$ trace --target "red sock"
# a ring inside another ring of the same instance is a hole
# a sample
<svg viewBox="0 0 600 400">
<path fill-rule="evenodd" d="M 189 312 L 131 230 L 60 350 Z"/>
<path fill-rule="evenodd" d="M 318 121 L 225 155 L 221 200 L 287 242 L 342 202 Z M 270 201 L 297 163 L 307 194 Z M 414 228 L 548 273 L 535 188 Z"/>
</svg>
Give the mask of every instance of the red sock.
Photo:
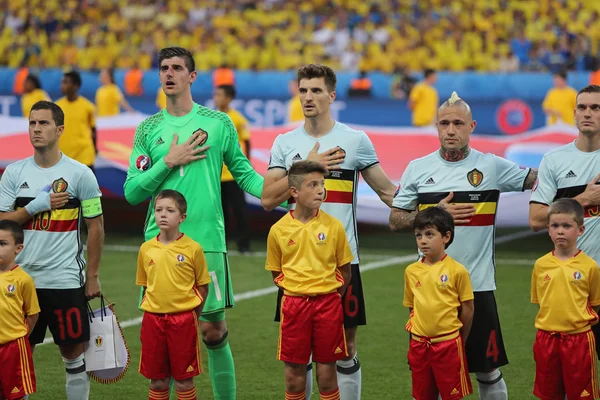
<svg viewBox="0 0 600 400">
<path fill-rule="evenodd" d="M 191 389 L 186 391 L 177 391 L 177 399 L 180 400 L 197 400 L 197 395 L 195 387 Z"/>
<path fill-rule="evenodd" d="M 339 388 L 334 389 L 336 390 L 326 393 L 320 392 L 321 400 L 340 400 L 340 395 Z"/>
<path fill-rule="evenodd" d="M 306 400 L 306 395 L 305 391 L 294 393 L 289 392 L 286 390 L 285 396 L 285 400 Z"/>
<path fill-rule="evenodd" d="M 160 391 L 150 389 L 149 392 L 149 400 L 169 400 L 169 391 L 168 389 Z"/>
</svg>

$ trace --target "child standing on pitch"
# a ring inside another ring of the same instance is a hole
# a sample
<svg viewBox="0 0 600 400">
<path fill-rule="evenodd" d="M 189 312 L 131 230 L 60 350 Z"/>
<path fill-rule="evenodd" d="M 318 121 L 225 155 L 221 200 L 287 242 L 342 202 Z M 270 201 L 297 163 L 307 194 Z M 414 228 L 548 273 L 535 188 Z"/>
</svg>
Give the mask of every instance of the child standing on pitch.
<svg viewBox="0 0 600 400">
<path fill-rule="evenodd" d="M 310 161 L 298 161 L 289 169 L 288 184 L 296 207 L 271 227 L 268 237 L 266 269 L 272 271 L 275 284 L 284 290 L 281 306 L 280 333 L 277 358 L 285 363 L 286 389 L 285 400 L 305 400 L 306 367 L 312 353 L 312 359 L 317 365 L 317 381 L 322 400 L 340 400 L 340 395 L 337 382 L 336 361 L 348 357 L 343 324 L 344 317 L 341 298 L 350 280 L 350 266 L 353 256 L 342 223 L 319 209 L 325 197 L 324 178 L 328 171 L 318 163 Z"/>
<path fill-rule="evenodd" d="M 445 253 L 445 249 L 452 243 L 454 235 L 454 218 L 446 211 L 438 207 L 431 207 L 419 212 L 415 218 L 413 226 L 418 247 L 423 255 L 422 259 L 406 267 L 404 278 L 404 305 L 410 309 L 410 317 L 405 329 L 412 335 L 407 356 L 412 374 L 412 397 L 417 400 L 437 400 L 439 394 L 442 400 L 459 400 L 473 392 L 467 366 L 464 347 L 471 327 L 474 309 L 474 296 L 469 274 L 466 268 Z"/>
<path fill-rule="evenodd" d="M 32 353 L 28 338 L 38 319 L 40 310 L 34 280 L 15 263 L 15 258 L 23 250 L 24 234 L 22 227 L 16 222 L 8 220 L 0 220 L 0 365 L 0 399 L 16 400 L 21 399 L 36 391 L 36 381 Z"/>
<path fill-rule="evenodd" d="M 600 398 L 594 336 L 590 327 L 598 322 L 598 312 L 600 304 L 600 275 L 597 262 L 577 248 L 576 239 L 584 233 L 584 209 L 576 200 L 564 198 L 553 202 L 548 209 L 548 224 L 549 234 L 555 246 L 554 250 L 537 260 L 533 269 L 531 287 L 531 302 L 539 305 L 539 310 L 535 320 L 535 326 L 538 330 L 533 348 L 536 367 L 534 395 L 542 400 L 565 399 L 571 400 L 584 398 L 591 400 Z"/>
<path fill-rule="evenodd" d="M 198 335 L 198 317 L 201 313 L 208 290 L 209 277 L 202 246 L 179 231 L 180 224 L 186 219 L 187 203 L 182 194 L 173 190 L 163 190 L 155 198 L 154 209 L 156 221 L 160 231 L 157 237 L 146 242 L 141 246 L 138 257 L 136 284 L 145 287 L 145 294 L 140 306 L 144 311 L 140 337 L 142 346 L 139 372 L 150 381 L 149 400 L 169 400 L 169 379 L 174 378 L 178 400 L 193 400 L 197 399 L 193 378 L 201 372 L 200 350 Z"/>
</svg>

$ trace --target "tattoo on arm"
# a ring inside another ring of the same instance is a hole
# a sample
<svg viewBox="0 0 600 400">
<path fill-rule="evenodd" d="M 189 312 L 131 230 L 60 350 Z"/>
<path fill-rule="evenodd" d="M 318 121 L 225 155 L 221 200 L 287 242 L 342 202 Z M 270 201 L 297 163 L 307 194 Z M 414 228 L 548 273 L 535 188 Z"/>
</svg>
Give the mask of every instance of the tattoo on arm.
<svg viewBox="0 0 600 400">
<path fill-rule="evenodd" d="M 392 211 L 390 218 L 390 224 L 392 227 L 392 229 L 398 230 L 409 229 L 412 227 L 415 218 L 418 212 L 417 210 L 411 212 L 403 211 Z"/>
<path fill-rule="evenodd" d="M 529 173 L 526 178 L 524 184 L 524 189 L 532 189 L 538 177 L 538 170 L 534 168 L 531 168 Z"/>
<path fill-rule="evenodd" d="M 460 149 L 454 150 L 449 150 L 442 146 L 440 149 L 440 154 L 443 159 L 450 162 L 454 162 L 459 161 L 465 159 L 469 155 L 470 151 L 470 147 L 467 145 Z"/>
</svg>

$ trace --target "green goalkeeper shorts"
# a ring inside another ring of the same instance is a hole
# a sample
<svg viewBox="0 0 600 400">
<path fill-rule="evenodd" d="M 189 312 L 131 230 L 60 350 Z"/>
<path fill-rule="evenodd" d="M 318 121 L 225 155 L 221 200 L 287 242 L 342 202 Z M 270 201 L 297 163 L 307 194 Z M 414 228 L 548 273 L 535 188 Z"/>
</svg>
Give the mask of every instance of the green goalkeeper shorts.
<svg viewBox="0 0 600 400">
<path fill-rule="evenodd" d="M 211 281 L 209 285 L 209 292 L 203 310 L 202 315 L 215 313 L 223 311 L 234 306 L 234 298 L 228 259 L 226 253 L 212 252 L 205 252 L 205 257 Z"/>
<path fill-rule="evenodd" d="M 205 257 L 208 270 L 211 281 L 209 285 L 209 292 L 203 309 L 202 316 L 206 316 L 209 321 L 211 314 L 223 313 L 225 309 L 234 307 L 234 298 L 228 260 L 226 253 L 214 252 L 206 252 Z M 141 303 L 144 295 L 143 288 L 141 288 L 138 308 L 141 307 Z"/>
</svg>

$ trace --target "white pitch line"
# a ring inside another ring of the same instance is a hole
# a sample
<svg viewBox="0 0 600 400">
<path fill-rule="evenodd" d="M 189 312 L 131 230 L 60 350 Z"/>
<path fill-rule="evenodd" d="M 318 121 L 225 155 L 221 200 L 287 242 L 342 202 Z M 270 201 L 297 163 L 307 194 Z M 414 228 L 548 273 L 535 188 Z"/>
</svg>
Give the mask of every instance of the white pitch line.
<svg viewBox="0 0 600 400">
<path fill-rule="evenodd" d="M 361 273 L 386 267 L 417 260 L 417 256 L 415 255 L 392 257 L 379 261 L 370 262 L 360 266 Z M 270 287 L 244 292 L 235 296 L 235 301 L 238 302 L 268 295 L 279 291 L 275 285 Z M 504 243 L 536 234 L 530 231 L 524 231 L 502 236 L 496 239 L 496 243 Z M 138 317 L 119 322 L 122 329 L 139 325 L 142 321 L 142 317 Z M 499 263 L 506 263 L 510 262 L 516 264 L 528 264 L 531 260 L 508 260 L 502 259 L 496 261 Z M 123 246 L 115 245 L 115 247 L 120 249 L 112 251 L 130 251 L 134 247 L 136 252 L 139 249 L 134 246 Z M 52 337 L 45 339 L 39 346 L 46 344 L 53 343 Z M 233 255 L 234 251 L 228 252 L 228 254 Z M 105 249 L 109 249 L 107 245 Z"/>
</svg>

